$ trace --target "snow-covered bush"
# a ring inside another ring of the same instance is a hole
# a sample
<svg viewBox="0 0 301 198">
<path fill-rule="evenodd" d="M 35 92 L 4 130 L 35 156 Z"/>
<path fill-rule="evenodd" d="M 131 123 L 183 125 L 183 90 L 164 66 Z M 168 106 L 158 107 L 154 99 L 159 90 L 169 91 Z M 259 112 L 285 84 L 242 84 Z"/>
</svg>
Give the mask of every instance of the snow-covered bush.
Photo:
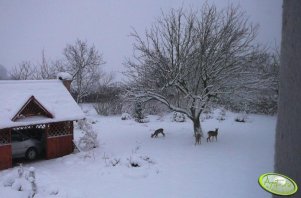
<svg viewBox="0 0 301 198">
<path fill-rule="evenodd" d="M 99 115 L 103 115 L 105 116 L 121 114 L 122 110 L 122 105 L 121 101 L 116 99 L 117 100 L 113 100 L 104 102 L 99 102 L 93 105 L 94 108 Z"/>
<path fill-rule="evenodd" d="M 224 121 L 225 119 L 226 118 L 220 115 L 216 118 L 216 119 L 220 121 Z"/>
<path fill-rule="evenodd" d="M 121 160 L 119 157 L 119 159 L 115 158 L 111 160 L 110 159 L 110 164 L 114 167 L 119 164 L 120 164 Z"/>
<path fill-rule="evenodd" d="M 24 189 L 23 184 L 24 186 L 24 182 L 22 181 L 26 181 L 24 179 L 16 178 L 14 181 L 14 182 L 11 187 L 13 187 L 11 188 L 17 191 L 23 191 Z"/>
<path fill-rule="evenodd" d="M 146 155 L 140 155 L 136 153 L 133 153 L 131 156 L 126 159 L 128 163 L 127 166 L 131 168 L 132 167 L 140 167 L 152 165 L 156 164 L 155 161 L 148 156 Z"/>
<path fill-rule="evenodd" d="M 207 120 L 208 119 L 212 119 L 213 117 L 213 116 L 212 112 L 203 112 L 205 113 L 201 114 L 201 121 Z"/>
<path fill-rule="evenodd" d="M 142 119 L 135 119 L 137 122 L 142 123 L 148 123 L 150 121 L 149 118 L 146 117 Z"/>
<path fill-rule="evenodd" d="M 102 159 L 104 160 L 106 167 L 110 167 L 110 166 L 114 167 L 121 164 L 121 158 L 117 158 L 109 155 L 105 153 L 104 152 Z"/>
<path fill-rule="evenodd" d="M 219 114 L 216 119 L 220 121 L 221 121 L 225 120 L 226 114 L 226 110 L 222 108 L 219 113 Z"/>
<path fill-rule="evenodd" d="M 126 113 L 123 113 L 121 116 L 121 120 L 130 120 L 131 118 L 130 114 Z"/>
<path fill-rule="evenodd" d="M 23 175 L 24 173 L 24 171 L 23 164 L 21 163 L 20 162 L 18 170 L 18 175 L 20 179 Z"/>
<path fill-rule="evenodd" d="M 185 122 L 186 118 L 184 114 L 179 112 L 174 112 L 173 115 L 173 119 L 172 120 L 176 122 Z"/>
<path fill-rule="evenodd" d="M 143 102 L 137 101 L 136 100 L 134 109 L 133 114 L 133 118 L 134 116 L 135 120 L 140 120 L 144 118 L 145 117 L 143 112 L 142 103 Z"/>
<path fill-rule="evenodd" d="M 236 122 L 246 122 L 248 117 L 247 113 L 244 112 L 244 113 L 239 114 L 235 119 Z"/>
<path fill-rule="evenodd" d="M 222 108 L 220 111 L 220 115 L 224 117 L 226 116 L 226 110 Z"/>
<path fill-rule="evenodd" d="M 124 100 L 122 104 L 122 106 L 121 111 L 124 112 L 131 112 L 132 115 L 133 113 L 134 105 L 135 104 L 131 101 Z"/>
<path fill-rule="evenodd" d="M 27 178 L 29 179 L 27 179 L 31 184 L 31 190 L 30 197 L 34 197 L 34 196 L 37 192 L 37 186 L 35 180 L 35 171 L 34 167 L 30 167 L 29 169 L 29 173 Z"/>
<path fill-rule="evenodd" d="M 97 103 L 93 105 L 94 109 L 96 110 L 97 114 L 106 116 L 110 115 L 110 105 L 107 103 Z"/>
<path fill-rule="evenodd" d="M 127 158 L 129 164 L 127 165 L 130 167 L 140 167 L 141 165 L 141 159 L 135 156 L 129 156 L 131 157 Z"/>
<path fill-rule="evenodd" d="M 78 128 L 82 130 L 85 124 L 86 120 L 86 118 L 85 118 L 81 120 L 79 120 L 76 122 L 78 127 Z"/>
<path fill-rule="evenodd" d="M 161 102 L 155 101 L 149 101 L 146 103 L 145 104 L 143 110 L 144 108 L 144 113 L 148 114 L 149 115 L 158 115 L 164 113 L 162 112 L 167 112 L 169 110 L 168 107 L 167 108 L 165 104 L 164 106 Z"/>
<path fill-rule="evenodd" d="M 140 123 L 145 123 L 149 122 L 149 120 L 144 114 L 143 108 L 142 107 L 143 103 L 139 101 L 137 101 L 136 100 L 134 109 L 133 113 L 133 117 L 136 119 L 134 120 Z"/>
<path fill-rule="evenodd" d="M 89 123 L 88 123 L 86 119 L 79 121 L 80 124 L 79 125 L 82 130 L 84 135 L 83 136 L 79 138 L 77 147 L 78 146 L 80 150 L 85 151 L 91 150 L 92 149 L 98 147 L 99 143 L 98 141 L 97 134 L 93 128 L 93 126 Z"/>
<path fill-rule="evenodd" d="M 278 95 L 265 96 L 265 95 L 263 96 L 258 98 L 258 101 L 253 105 L 255 110 L 249 112 L 256 113 L 258 113 L 257 112 L 271 115 L 275 114 L 277 111 L 277 107 Z"/>
<path fill-rule="evenodd" d="M 4 187 L 11 187 L 13 190 L 20 191 L 28 192 L 28 198 L 32 198 L 37 192 L 37 186 L 35 178 L 35 169 L 32 167 L 25 171 L 22 165 L 23 164 L 20 164 L 18 169 L 18 173 L 9 175 L 4 181 L 3 184 Z"/>
<path fill-rule="evenodd" d="M 208 119 L 212 119 L 214 117 L 213 110 L 215 108 L 213 104 L 209 105 L 211 106 L 206 107 L 203 111 L 201 115 L 201 121 L 204 121 Z"/>
</svg>

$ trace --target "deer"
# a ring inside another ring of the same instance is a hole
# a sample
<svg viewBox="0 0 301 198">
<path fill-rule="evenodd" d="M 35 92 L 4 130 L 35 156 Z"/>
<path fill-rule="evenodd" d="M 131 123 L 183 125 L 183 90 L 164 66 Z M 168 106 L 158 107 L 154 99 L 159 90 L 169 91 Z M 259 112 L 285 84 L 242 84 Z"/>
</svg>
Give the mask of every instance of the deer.
<svg viewBox="0 0 301 198">
<path fill-rule="evenodd" d="M 215 131 L 208 131 L 207 143 L 209 139 L 210 143 L 211 141 L 211 136 L 214 140 L 214 136 L 217 142 L 218 130 L 218 128 L 216 128 Z"/>
<path fill-rule="evenodd" d="M 195 134 L 195 146 L 197 144 L 201 144 L 201 132 L 200 134 L 199 132 Z"/>
<path fill-rule="evenodd" d="M 159 133 L 160 134 L 164 135 L 162 136 L 165 137 L 165 135 L 163 131 L 163 128 L 160 128 L 156 130 L 155 131 L 151 136 L 151 138 L 156 137 L 158 137 Z"/>
</svg>

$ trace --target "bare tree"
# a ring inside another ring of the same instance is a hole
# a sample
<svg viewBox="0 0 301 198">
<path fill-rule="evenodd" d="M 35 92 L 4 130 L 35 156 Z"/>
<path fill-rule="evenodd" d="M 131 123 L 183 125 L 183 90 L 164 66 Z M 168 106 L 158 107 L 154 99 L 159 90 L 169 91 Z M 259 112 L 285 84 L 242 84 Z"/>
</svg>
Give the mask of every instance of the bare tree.
<svg viewBox="0 0 301 198">
<path fill-rule="evenodd" d="M 277 102 L 279 91 L 279 51 L 277 48 L 271 51 L 264 48 L 259 50 L 255 50 L 253 56 L 252 60 L 245 64 L 243 74 L 240 76 L 244 83 L 240 83 L 241 86 L 236 88 L 235 94 L 225 94 L 218 96 L 218 103 L 225 106 L 227 108 L 237 111 L 243 111 L 255 113 L 259 113 L 272 114 L 276 113 L 277 109 Z"/>
<path fill-rule="evenodd" d="M 43 48 L 42 52 L 41 61 L 38 65 L 37 67 L 38 79 L 55 79 L 58 72 L 55 64 L 51 64 L 46 58 L 45 55 L 45 51 Z"/>
<path fill-rule="evenodd" d="M 67 70 L 73 77 L 73 89 L 76 94 L 76 98 L 77 102 L 80 102 L 82 98 L 88 94 L 91 90 L 98 82 L 102 74 L 99 66 L 105 63 L 103 60 L 102 56 L 96 49 L 94 45 L 90 47 L 86 41 L 77 40 L 74 45 L 68 45 L 64 50 L 64 54 L 66 59 L 67 65 Z"/>
<path fill-rule="evenodd" d="M 17 66 L 12 69 L 10 73 L 12 79 L 19 80 L 55 79 L 57 74 L 60 72 L 69 72 L 73 77 L 72 87 L 72 91 L 76 98 L 77 102 L 81 102 L 82 98 L 96 91 L 99 84 L 112 82 L 113 75 L 108 75 L 101 70 L 99 66 L 105 63 L 104 62 L 101 53 L 100 55 L 94 46 L 89 47 L 86 41 L 77 40 L 74 45 L 67 45 L 64 51 L 65 59 L 60 60 L 50 61 L 46 59 L 44 50 L 42 50 L 42 56 L 41 61 L 35 65 L 28 61 L 23 61 Z"/>
<path fill-rule="evenodd" d="M 115 74 L 112 72 L 109 73 L 101 72 L 101 77 L 99 81 L 98 82 L 98 86 L 101 87 L 108 87 L 114 83 Z"/>
<path fill-rule="evenodd" d="M 130 80 L 131 88 L 128 94 L 146 102 L 153 99 L 157 100 L 168 106 L 173 111 L 184 113 L 193 121 L 194 133 L 203 135 L 200 122 L 200 116 L 203 110 L 221 94 L 233 94 L 239 87 L 243 86 L 243 78 L 247 78 L 244 74 L 244 68 L 249 62 L 253 60 L 254 50 L 253 41 L 256 35 L 257 26 L 252 25 L 248 20 L 244 12 L 240 11 L 238 7 L 230 6 L 225 9 L 219 10 L 213 5 L 208 5 L 206 2 L 200 11 L 191 11 L 186 12 L 182 9 L 175 10 L 173 9 L 167 14 L 162 13 L 162 17 L 157 20 L 155 24 L 148 29 L 143 37 L 134 31 L 132 35 L 135 40 L 134 45 L 134 58 L 124 63 L 128 68 L 126 74 Z M 176 95 L 181 98 L 181 102 L 171 99 Z"/>
<path fill-rule="evenodd" d="M 10 75 L 11 79 L 16 80 L 30 80 L 37 79 L 37 68 L 29 61 L 23 61 L 17 66 L 13 67 L 11 71 L 10 70 Z"/>
<path fill-rule="evenodd" d="M 253 72 L 253 78 L 254 83 L 247 87 L 253 92 L 252 95 L 255 96 L 254 100 L 256 104 L 256 108 L 258 112 L 269 114 L 273 114 L 277 112 L 277 104 L 279 92 L 279 79 L 280 57 L 279 50 L 275 48 L 275 51 L 262 53 L 258 59 L 259 60 L 254 63 L 257 64 L 253 67 L 257 69 L 257 71 Z"/>
<path fill-rule="evenodd" d="M 46 59 L 44 50 L 42 50 L 41 62 L 37 63 L 38 64 L 33 64 L 29 61 L 23 61 L 18 65 L 14 67 L 13 68 L 10 72 L 11 78 L 15 80 L 32 80 L 51 79 L 55 79 L 58 72 L 65 71 L 66 71 L 61 61 L 58 61 L 50 62 Z"/>
</svg>

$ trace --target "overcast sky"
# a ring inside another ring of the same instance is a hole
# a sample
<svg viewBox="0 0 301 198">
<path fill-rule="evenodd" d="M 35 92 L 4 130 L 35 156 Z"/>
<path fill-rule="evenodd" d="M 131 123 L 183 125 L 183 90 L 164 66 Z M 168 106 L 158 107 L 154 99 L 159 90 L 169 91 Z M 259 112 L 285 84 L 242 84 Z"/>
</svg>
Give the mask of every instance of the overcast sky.
<svg viewBox="0 0 301 198">
<path fill-rule="evenodd" d="M 132 39 L 128 36 L 133 26 L 138 32 L 142 32 L 154 22 L 156 17 L 160 16 L 161 10 L 165 11 L 171 8 L 177 8 L 181 6 L 199 8 L 205 0 L 114 0 L 16 0 L 0 0 L 0 64 L 5 66 L 8 70 L 22 61 L 26 60 L 36 63 L 41 60 L 41 52 L 44 48 L 46 56 L 49 60 L 53 60 L 63 58 L 62 53 L 66 44 L 73 44 L 76 39 L 86 40 L 90 45 L 94 44 L 99 52 L 103 53 L 104 60 L 107 61 L 103 68 L 107 71 L 119 72 L 123 70 L 122 62 L 132 54 Z M 276 42 L 279 46 L 281 37 L 281 28 L 282 0 L 208 0 L 209 3 L 214 2 L 219 7 L 225 7 L 231 2 L 238 4 L 246 11 L 251 21 L 260 25 L 258 40 L 263 43 L 273 46 Z M 116 78 L 121 78 L 118 74 Z"/>
</svg>

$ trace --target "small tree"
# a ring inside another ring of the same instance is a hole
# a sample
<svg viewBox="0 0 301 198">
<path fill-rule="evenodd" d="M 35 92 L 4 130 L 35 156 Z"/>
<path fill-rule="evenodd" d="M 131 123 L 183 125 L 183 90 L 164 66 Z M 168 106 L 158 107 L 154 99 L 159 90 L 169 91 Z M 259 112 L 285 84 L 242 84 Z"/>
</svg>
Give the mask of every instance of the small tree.
<svg viewBox="0 0 301 198">
<path fill-rule="evenodd" d="M 10 70 L 10 75 L 11 79 L 16 80 L 31 80 L 36 79 L 37 70 L 35 66 L 29 61 L 23 61 L 18 65 L 13 67 L 11 71 Z"/>
<path fill-rule="evenodd" d="M 72 45 L 67 45 L 64 50 L 64 54 L 67 64 L 67 70 L 73 77 L 73 90 L 76 94 L 76 102 L 80 102 L 83 97 L 87 95 L 97 84 L 101 77 L 102 73 L 100 69 L 100 66 L 105 63 L 103 60 L 102 56 L 96 49 L 94 45 L 90 47 L 86 41 L 78 40 Z"/>
<path fill-rule="evenodd" d="M 79 149 L 83 151 L 87 151 L 92 149 L 98 147 L 99 144 L 98 139 L 98 135 L 95 130 L 94 130 L 92 125 L 90 123 L 89 124 L 85 118 L 84 120 L 82 120 L 78 121 L 79 128 L 82 130 L 84 135 L 80 138 L 79 137 L 78 145 Z"/>
<path fill-rule="evenodd" d="M 22 61 L 21 63 L 11 69 L 10 74 L 10 78 L 14 80 L 34 80 L 51 79 L 55 79 L 57 75 L 57 73 L 66 71 L 67 70 L 61 60 L 50 61 L 46 58 L 44 50 L 42 50 L 42 52 L 41 61 L 36 64 L 33 64 L 29 61 Z"/>
<path fill-rule="evenodd" d="M 43 49 L 41 53 L 42 54 L 41 58 L 41 62 L 37 64 L 37 76 L 38 74 L 37 78 L 40 79 L 55 79 L 57 75 L 58 72 L 65 71 L 65 68 L 64 70 L 58 71 L 57 67 L 56 67 L 57 65 L 53 63 L 49 63 L 45 56 L 45 52 Z"/>
<path fill-rule="evenodd" d="M 113 76 L 112 75 L 108 75 L 103 78 L 97 87 L 94 93 L 93 94 L 93 102 L 95 102 L 94 107 L 98 114 L 105 115 L 115 115 L 120 114 L 122 113 L 123 99 L 122 97 L 124 93 L 123 89 L 124 89 L 120 84 L 112 82 L 113 78 Z"/>
<path fill-rule="evenodd" d="M 145 117 L 144 115 L 142 105 L 144 104 L 140 101 L 135 101 L 134 106 L 133 116 L 137 122 L 144 122 Z"/>
</svg>

